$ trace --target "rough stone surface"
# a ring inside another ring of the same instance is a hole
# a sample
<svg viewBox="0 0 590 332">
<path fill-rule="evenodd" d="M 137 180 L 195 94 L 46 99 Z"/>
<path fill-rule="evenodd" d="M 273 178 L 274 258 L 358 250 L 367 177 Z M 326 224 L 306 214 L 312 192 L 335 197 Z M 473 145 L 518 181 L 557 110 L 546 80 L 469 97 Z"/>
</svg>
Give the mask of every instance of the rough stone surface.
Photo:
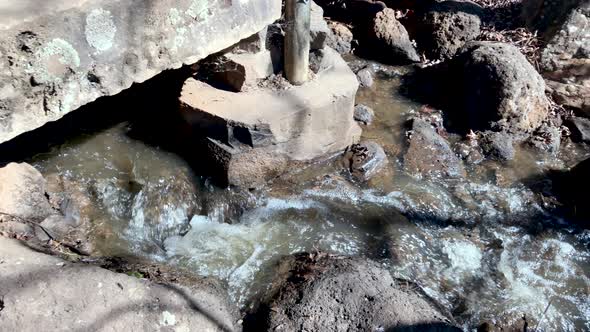
<svg viewBox="0 0 590 332">
<path fill-rule="evenodd" d="M 480 141 L 480 145 L 485 155 L 492 158 L 503 161 L 510 160 L 514 159 L 515 155 L 514 143 L 511 135 L 504 132 L 495 132 L 487 131 L 482 134 Z"/>
<path fill-rule="evenodd" d="M 434 128 L 427 122 L 418 118 L 412 119 L 412 126 L 409 141 L 409 145 L 403 159 L 403 165 L 406 172 L 415 177 L 428 177 L 432 178 L 443 177 L 460 177 L 466 175 L 460 159 L 455 154 L 446 140 L 436 132 Z"/>
<path fill-rule="evenodd" d="M 573 117 L 566 122 L 571 131 L 572 137 L 575 141 L 582 142 L 590 143 L 590 119 L 578 117 Z"/>
<path fill-rule="evenodd" d="M 425 53 L 428 58 L 433 59 L 450 58 L 454 55 L 468 42 L 476 39 L 480 35 L 482 8 L 470 2 L 454 1 L 446 1 L 440 3 L 434 2 L 425 12 L 421 13 L 417 24 L 416 39 L 420 51 Z"/>
<path fill-rule="evenodd" d="M 574 109 L 581 114 L 587 117 L 590 117 L 590 85 L 586 86 L 572 83 L 562 83 L 550 80 L 546 80 L 547 87 L 555 102 L 564 106 Z"/>
<path fill-rule="evenodd" d="M 389 331 L 410 328 L 422 331 L 459 331 L 425 296 L 403 282 L 393 279 L 388 271 L 372 261 L 351 258 L 331 257 L 314 257 L 308 254 L 302 254 L 283 262 L 281 268 L 289 272 L 284 275 L 279 275 L 274 282 L 276 287 L 276 294 L 271 295 L 267 305 L 269 309 L 267 314 L 256 318 L 265 324 L 268 331 Z"/>
<path fill-rule="evenodd" d="M 562 24 L 555 24 L 551 27 L 556 30 L 552 33 L 548 31 L 544 34 L 547 41 L 547 45 L 543 50 L 541 56 L 541 65 L 545 76 L 554 80 L 564 83 L 574 83 L 590 87 L 590 77 L 588 74 L 588 68 L 590 68 L 590 2 L 587 1 L 577 6 L 572 10 L 568 10 L 566 5 L 558 9 L 559 13 L 566 16 Z"/>
<path fill-rule="evenodd" d="M 539 127 L 549 114 L 549 103 L 545 94 L 545 84 L 543 79 L 516 47 L 508 44 L 492 42 L 471 42 L 466 45 L 456 57 L 439 65 L 427 68 L 420 72 L 419 77 L 414 84 L 417 90 L 424 89 L 421 94 L 428 97 L 428 101 L 445 110 L 456 130 L 467 132 L 471 129 L 476 130 L 485 130 L 493 128 L 497 131 L 506 131 L 510 133 L 530 134 Z"/>
<path fill-rule="evenodd" d="M 266 50 L 254 53 L 228 53 L 224 55 L 217 55 L 207 58 L 196 65 L 198 78 L 216 87 L 230 91 L 239 92 L 249 87 L 256 85 L 257 81 L 273 74 L 273 66 L 270 52 Z"/>
<path fill-rule="evenodd" d="M 374 83 L 373 72 L 368 68 L 363 68 L 356 73 L 359 83 L 361 87 L 372 87 Z"/>
<path fill-rule="evenodd" d="M 24 163 L 19 164 L 15 163 L 11 163 L 0 169 L 0 213 L 29 221 L 40 222 L 53 213 L 53 211 L 46 196 L 46 181 L 42 176 L 35 168 L 28 164 Z"/>
<path fill-rule="evenodd" d="M 538 151 L 545 153 L 552 156 L 556 156 L 560 150 L 562 131 L 560 127 L 543 124 L 534 134 L 529 140 L 529 144 Z"/>
<path fill-rule="evenodd" d="M 365 105 L 361 104 L 355 106 L 354 113 L 354 119 L 359 122 L 364 124 L 365 125 L 369 125 L 372 123 L 374 116 L 374 110 L 371 108 Z"/>
<path fill-rule="evenodd" d="M 333 21 L 329 21 L 328 24 L 331 31 L 326 41 L 327 45 L 341 54 L 346 54 L 352 52 L 352 42 L 354 37 L 351 31 L 345 24 Z"/>
<path fill-rule="evenodd" d="M 351 146 L 344 154 L 344 158 L 346 166 L 352 176 L 359 181 L 367 181 L 381 171 L 388 162 L 388 160 L 384 150 L 379 144 L 371 141 L 363 142 Z"/>
<path fill-rule="evenodd" d="M 358 85 L 356 77 L 341 57 L 333 50 L 326 48 L 322 60 L 320 73 L 312 80 L 301 86 L 291 86 L 286 89 L 276 90 L 262 88 L 237 94 L 215 89 L 205 83 L 190 79 L 186 82 L 180 99 L 182 110 L 186 120 L 194 127 L 196 132 L 226 144 L 240 143 L 255 147 L 273 146 L 275 151 L 296 160 L 309 160 L 327 154 L 343 150 L 354 142 L 360 135 L 360 129 L 353 119 L 354 100 Z"/>
<path fill-rule="evenodd" d="M 310 31 L 311 35 L 310 46 L 310 50 L 316 50 L 323 49 L 326 43 L 330 30 L 324 18 L 324 12 L 322 8 L 312 1 L 311 5 L 310 24 Z"/>
<path fill-rule="evenodd" d="M 221 179 L 224 184 L 236 186 L 242 188 L 257 188 L 261 187 L 270 180 L 282 174 L 286 169 L 288 165 L 288 158 L 284 155 L 275 153 L 272 149 L 264 147 L 258 147 L 254 148 L 243 144 L 234 144 L 231 146 L 209 138 L 208 149 L 212 163 L 218 167 L 216 176 Z"/>
<path fill-rule="evenodd" d="M 281 3 L 273 0 L 225 1 L 208 2 L 201 0 L 169 0 L 155 1 L 133 0 L 71 1 L 55 0 L 40 2 L 9 0 L 1 5 L 14 20 L 1 20 L 0 55 L 0 142 L 6 141 L 20 134 L 37 128 L 48 122 L 57 120 L 73 110 L 102 96 L 116 94 L 135 83 L 144 81 L 165 70 L 196 62 L 210 54 L 220 51 L 257 32 L 280 17 Z"/>
<path fill-rule="evenodd" d="M 373 56 L 385 62 L 395 64 L 402 64 L 416 62 L 420 62 L 420 58 L 410 40 L 408 33 L 402 24 L 396 19 L 394 10 L 387 8 L 377 14 L 373 20 L 368 32 L 367 37 L 368 45 L 363 45 L 363 47 L 372 49 L 370 51 Z"/>
<path fill-rule="evenodd" d="M 242 328 L 236 324 L 236 310 L 232 307 L 223 291 L 211 285 L 195 283 L 190 289 L 179 286 L 157 284 L 123 274 L 114 273 L 98 267 L 72 263 L 34 251 L 18 241 L 0 237 L 0 290 L 3 302 L 0 318 L 0 326 L 7 331 L 39 331 L 39 329 L 51 331 L 188 331 L 197 327 L 201 331 L 238 331 Z"/>
</svg>

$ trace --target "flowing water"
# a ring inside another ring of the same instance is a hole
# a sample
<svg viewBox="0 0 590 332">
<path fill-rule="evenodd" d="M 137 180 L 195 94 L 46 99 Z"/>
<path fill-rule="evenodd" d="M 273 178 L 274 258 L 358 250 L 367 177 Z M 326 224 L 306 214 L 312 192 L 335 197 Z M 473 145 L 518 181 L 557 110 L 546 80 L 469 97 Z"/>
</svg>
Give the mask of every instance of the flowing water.
<svg viewBox="0 0 590 332">
<path fill-rule="evenodd" d="M 196 176 L 189 165 L 175 154 L 130 138 L 127 122 L 69 142 L 33 159 L 33 163 L 47 176 L 60 175 L 75 187 L 83 188 L 95 207 L 87 211 L 95 226 L 97 252 L 104 255 L 131 255 L 189 268 L 200 275 L 216 277 L 226 281 L 232 298 L 246 308 L 264 291 L 274 272 L 275 263 L 282 257 L 297 252 L 319 250 L 336 254 L 365 256 L 380 261 L 395 276 L 415 282 L 452 314 L 469 331 L 484 321 L 514 324 L 525 315 L 530 322 L 542 321 L 539 330 L 590 330 L 590 233 L 570 226 L 546 205 L 538 191 L 524 184 L 550 169 L 564 169 L 589 155 L 582 147 L 566 145 L 558 158 L 545 159 L 522 150 L 516 162 L 505 165 L 487 163 L 469 168 L 467 178 L 459 180 L 417 180 L 405 174 L 400 166 L 400 155 L 404 148 L 404 121 L 421 106 L 406 100 L 397 93 L 399 82 L 395 69 L 386 67 L 387 73 L 378 78 L 375 87 L 359 91 L 357 102 L 374 107 L 376 122 L 364 131 L 364 138 L 378 141 L 390 157 L 388 169 L 367 184 L 355 184 L 332 162 L 318 163 L 284 176 L 267 189 L 251 192 L 215 188 L 207 179 Z"/>
</svg>

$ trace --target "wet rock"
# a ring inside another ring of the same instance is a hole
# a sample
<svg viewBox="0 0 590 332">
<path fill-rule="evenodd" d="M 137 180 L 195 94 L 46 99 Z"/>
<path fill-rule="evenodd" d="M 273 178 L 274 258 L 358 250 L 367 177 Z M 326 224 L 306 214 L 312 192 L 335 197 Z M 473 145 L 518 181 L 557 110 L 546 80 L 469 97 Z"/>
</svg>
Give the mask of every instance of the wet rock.
<svg viewBox="0 0 590 332">
<path fill-rule="evenodd" d="M 18 241 L 0 237 L 0 292 L 2 296 L 2 315 L 0 315 L 0 326 L 6 331 L 35 331 L 40 329 L 54 331 L 67 330 L 93 331 L 104 330 L 120 331 L 139 330 L 151 331 L 158 330 L 173 330 L 186 331 L 198 325 L 200 331 L 239 331 L 237 310 L 230 302 L 222 287 L 200 280 L 193 281 L 190 288 L 177 285 L 159 284 L 124 274 L 115 273 L 95 266 L 74 263 L 34 251 Z M 21 288 L 17 285 L 28 285 Z"/>
<path fill-rule="evenodd" d="M 67 219 L 60 215 L 52 215 L 47 218 L 36 226 L 35 227 L 35 233 L 37 238 L 42 241 L 46 241 L 54 239 L 59 241 L 67 238 L 69 233 L 73 230 L 76 225 L 72 223 L 72 221 Z"/>
<path fill-rule="evenodd" d="M 364 68 L 362 69 L 356 73 L 357 77 L 358 80 L 361 87 L 372 87 L 374 83 L 373 75 L 372 71 L 368 68 Z"/>
<path fill-rule="evenodd" d="M 355 106 L 354 113 L 354 117 L 355 121 L 357 121 L 365 125 L 369 125 L 372 123 L 374 116 L 374 110 L 371 108 L 367 106 L 362 104 L 359 104 Z"/>
<path fill-rule="evenodd" d="M 208 149 L 210 156 L 211 164 L 215 165 L 216 172 L 215 176 L 220 180 L 223 185 L 227 185 L 236 186 L 242 188 L 258 188 L 263 186 L 269 181 L 283 173 L 287 167 L 289 159 L 283 154 L 277 153 L 271 149 L 263 147 L 252 147 L 241 144 L 228 145 L 216 140 L 208 138 Z"/>
<path fill-rule="evenodd" d="M 344 157 L 346 166 L 354 178 L 359 181 L 367 181 L 381 171 L 388 162 L 387 157 L 382 147 L 376 143 L 371 141 L 368 141 L 353 145 L 345 152 Z"/>
<path fill-rule="evenodd" d="M 512 137 L 510 134 L 503 132 L 497 132 L 487 131 L 482 134 L 480 140 L 480 145 L 485 155 L 491 158 L 496 159 L 502 161 L 513 160 L 515 156 L 514 142 Z"/>
<path fill-rule="evenodd" d="M 353 33 L 351 31 L 345 24 L 333 21 L 329 21 L 328 25 L 331 31 L 327 38 L 326 44 L 336 51 L 341 54 L 346 54 L 351 52 L 352 50 Z"/>
<path fill-rule="evenodd" d="M 420 51 L 425 53 L 428 58 L 433 59 L 450 58 L 456 53 L 468 42 L 475 40 L 479 35 L 482 22 L 480 18 L 483 14 L 483 9 L 479 6 L 471 2 L 465 1 L 445 1 L 443 2 L 435 2 L 419 16 L 417 25 L 416 38 Z"/>
<path fill-rule="evenodd" d="M 464 160 L 468 164 L 472 165 L 476 165 L 482 162 L 485 158 L 482 153 L 481 149 L 477 143 L 476 144 L 460 142 L 454 146 L 454 150 L 458 156 Z"/>
<path fill-rule="evenodd" d="M 414 118 L 412 122 L 408 148 L 403 158 L 403 165 L 406 172 L 415 177 L 433 177 L 433 178 L 445 176 L 452 177 L 461 177 L 465 175 L 464 169 L 460 159 L 455 154 L 446 140 L 436 132 L 436 130 L 428 123 L 422 119 Z"/>
<path fill-rule="evenodd" d="M 11 163 L 0 169 L 0 214 L 11 216 L 28 221 L 39 222 L 55 212 L 52 209 L 46 196 L 46 182 L 42 175 L 35 168 L 28 164 L 24 163 Z"/>
<path fill-rule="evenodd" d="M 409 63 L 420 62 L 420 58 L 409 37 L 408 33 L 402 24 L 396 19 L 394 10 L 387 8 L 377 14 L 373 20 L 371 25 L 368 29 L 366 40 L 362 45 L 366 52 L 370 52 L 371 56 L 384 62 L 394 64 L 405 64 Z"/>
<path fill-rule="evenodd" d="M 562 83 L 551 80 L 545 80 L 550 94 L 557 103 L 573 109 L 583 116 L 590 117 L 590 84 L 587 86 L 571 83 Z"/>
<path fill-rule="evenodd" d="M 311 35 L 310 44 L 310 50 L 316 50 L 323 49 L 326 43 L 330 30 L 324 18 L 324 12 L 322 8 L 312 1 L 311 5 L 310 24 L 310 31 Z"/>
<path fill-rule="evenodd" d="M 543 124 L 534 134 L 529 140 L 529 144 L 538 151 L 545 153 L 552 156 L 556 156 L 560 150 L 562 130 L 558 127 L 545 124 Z"/>
<path fill-rule="evenodd" d="M 570 130 L 572 139 L 579 142 L 583 142 L 590 143 L 590 119 L 578 117 L 573 117 L 567 121 L 566 124 Z"/>
<path fill-rule="evenodd" d="M 429 300 L 424 294 L 391 277 L 390 273 L 372 261 L 359 259 L 301 254 L 285 260 L 280 269 L 288 272 L 276 278 L 274 291 L 269 295 L 264 307 L 269 310 L 261 310 L 256 318 L 261 326 L 258 330 L 279 331 L 345 331 L 349 330 L 362 331 L 386 331 L 418 325 L 422 330 L 459 331 Z"/>
<path fill-rule="evenodd" d="M 201 208 L 194 181 L 190 175 L 183 171 L 177 170 L 169 170 L 153 180 L 146 181 L 141 178 L 137 178 L 140 187 L 138 192 L 134 195 L 131 207 L 132 214 L 129 224 L 130 233 L 142 240 L 147 240 L 148 242 L 161 243 L 168 237 L 181 234 L 187 231 L 192 216 L 199 213 Z"/>
<path fill-rule="evenodd" d="M 545 84 L 542 78 L 515 46 L 503 43 L 491 42 L 472 42 L 467 44 L 457 56 L 450 60 L 435 66 L 428 67 L 418 72 L 406 85 L 407 93 L 446 111 L 446 116 L 454 130 L 467 133 L 471 130 L 487 130 L 492 128 L 496 131 L 503 131 L 528 135 L 538 128 L 549 114 L 549 103 L 545 94 Z M 409 89 L 416 89 L 412 93 Z"/>
</svg>

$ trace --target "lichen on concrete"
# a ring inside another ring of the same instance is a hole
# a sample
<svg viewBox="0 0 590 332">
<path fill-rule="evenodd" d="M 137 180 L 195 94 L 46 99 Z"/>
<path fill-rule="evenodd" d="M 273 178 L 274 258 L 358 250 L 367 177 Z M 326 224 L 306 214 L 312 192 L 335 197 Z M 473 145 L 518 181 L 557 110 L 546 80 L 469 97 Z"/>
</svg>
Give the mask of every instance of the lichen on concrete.
<svg viewBox="0 0 590 332">
<path fill-rule="evenodd" d="M 103 9 L 94 9 L 87 15 L 85 33 L 87 42 L 99 53 L 109 50 L 113 47 L 115 37 L 117 29 L 114 22 L 111 12 Z"/>
</svg>

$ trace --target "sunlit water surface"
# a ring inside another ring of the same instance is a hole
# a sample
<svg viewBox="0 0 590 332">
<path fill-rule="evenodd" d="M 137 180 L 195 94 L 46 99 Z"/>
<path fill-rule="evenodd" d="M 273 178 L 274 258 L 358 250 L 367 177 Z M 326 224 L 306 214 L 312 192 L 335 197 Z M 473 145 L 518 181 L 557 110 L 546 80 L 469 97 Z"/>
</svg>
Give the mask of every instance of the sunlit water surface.
<svg viewBox="0 0 590 332">
<path fill-rule="evenodd" d="M 57 174 L 85 188 L 98 208 L 90 212 L 97 229 L 96 246 L 103 255 L 134 255 L 189 268 L 200 275 L 220 278 L 228 283 L 231 297 L 245 307 L 263 291 L 272 277 L 274 264 L 283 256 L 298 252 L 319 250 L 337 254 L 369 257 L 380 261 L 396 276 L 418 283 L 467 329 L 472 329 L 484 320 L 507 323 L 516 322 L 525 315 L 533 323 L 543 317 L 540 330 L 590 330 L 590 233 L 563 226 L 565 221 L 547 212 L 539 203 L 538 195 L 522 184 L 522 180 L 550 169 L 564 169 L 587 155 L 586 151 L 572 148 L 562 154 L 570 157 L 544 160 L 523 151 L 516 162 L 500 169 L 514 179 L 510 185 L 499 186 L 489 175 L 496 165 L 479 166 L 469 170 L 467 180 L 420 181 L 404 174 L 400 166 L 407 117 L 421 107 L 396 94 L 399 82 L 394 69 L 388 68 L 389 77 L 378 79 L 375 87 L 359 91 L 357 102 L 369 105 L 376 110 L 376 122 L 364 131 L 364 137 L 383 144 L 390 158 L 389 169 L 368 184 L 354 184 L 332 163 L 317 164 L 277 180 L 271 189 L 241 193 L 214 187 L 206 180 L 194 176 L 189 166 L 178 156 L 128 137 L 125 123 L 55 148 L 53 152 L 35 157 L 33 162 L 46 176 Z"/>
</svg>

